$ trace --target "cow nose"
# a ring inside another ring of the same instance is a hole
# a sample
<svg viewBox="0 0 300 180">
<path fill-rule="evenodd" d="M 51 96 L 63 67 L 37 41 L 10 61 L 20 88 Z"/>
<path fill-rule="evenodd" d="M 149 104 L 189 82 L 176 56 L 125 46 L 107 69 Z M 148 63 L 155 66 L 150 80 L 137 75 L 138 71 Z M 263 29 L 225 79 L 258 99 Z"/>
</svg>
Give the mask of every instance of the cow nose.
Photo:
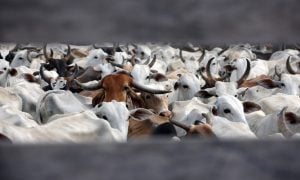
<svg viewBox="0 0 300 180">
<path fill-rule="evenodd" d="M 159 115 L 165 117 L 170 117 L 172 114 L 172 112 L 168 110 L 169 111 L 160 112 Z"/>
</svg>

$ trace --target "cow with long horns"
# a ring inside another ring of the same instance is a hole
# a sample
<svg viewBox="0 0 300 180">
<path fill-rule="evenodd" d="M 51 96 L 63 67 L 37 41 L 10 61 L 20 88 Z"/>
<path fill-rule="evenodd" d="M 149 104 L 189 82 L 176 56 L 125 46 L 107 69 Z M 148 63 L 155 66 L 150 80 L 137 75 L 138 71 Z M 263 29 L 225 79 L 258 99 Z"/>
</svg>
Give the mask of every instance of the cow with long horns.
<svg viewBox="0 0 300 180">
<path fill-rule="evenodd" d="M 74 80 L 77 84 L 85 90 L 97 90 L 101 89 L 101 90 L 96 97 L 94 97 L 92 102 L 93 106 L 95 106 L 100 103 L 104 101 L 105 102 L 109 102 L 113 100 L 119 101 L 122 102 L 126 102 L 129 100 L 137 102 L 140 102 L 140 97 L 138 97 L 134 90 L 134 88 L 138 90 L 154 94 L 160 94 L 169 93 L 170 91 L 163 90 L 151 89 L 146 86 L 136 82 L 131 76 L 125 73 L 115 73 L 117 74 L 112 74 L 105 77 L 100 81 L 96 83 L 87 85 L 79 82 L 76 80 Z"/>
</svg>

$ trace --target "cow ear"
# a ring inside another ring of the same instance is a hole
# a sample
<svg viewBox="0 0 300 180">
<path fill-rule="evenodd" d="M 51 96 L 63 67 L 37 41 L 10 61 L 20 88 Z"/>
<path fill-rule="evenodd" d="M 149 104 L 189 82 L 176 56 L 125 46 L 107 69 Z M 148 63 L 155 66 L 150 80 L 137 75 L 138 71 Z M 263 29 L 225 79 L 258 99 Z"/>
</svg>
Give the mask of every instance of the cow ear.
<svg viewBox="0 0 300 180">
<path fill-rule="evenodd" d="M 259 85 L 265 88 L 270 89 L 275 88 L 282 87 L 282 86 L 281 82 L 277 81 L 273 81 L 272 79 L 264 79 L 259 81 L 258 80 L 257 85 Z"/>
<path fill-rule="evenodd" d="M 26 73 L 23 75 L 25 77 L 23 78 L 29 82 L 38 82 L 38 79 L 33 76 L 32 74 Z"/>
<path fill-rule="evenodd" d="M 217 116 L 218 115 L 217 108 L 216 106 L 213 106 L 211 111 L 213 112 L 211 113 L 215 116 Z"/>
<path fill-rule="evenodd" d="M 17 70 L 15 68 L 11 68 L 13 69 L 10 69 L 9 74 L 12 76 L 16 76 L 17 74 Z"/>
<path fill-rule="evenodd" d="M 261 110 L 261 106 L 253 102 L 247 101 L 245 102 L 243 102 L 244 112 L 246 113 L 250 113 Z"/>
<path fill-rule="evenodd" d="M 209 92 L 205 90 L 201 90 L 197 92 L 194 96 L 196 97 L 205 98 L 209 98 L 213 96 L 216 96 L 214 95 L 209 93 Z"/>
<path fill-rule="evenodd" d="M 135 109 L 130 112 L 130 116 L 137 120 L 144 121 L 150 119 L 152 115 L 153 117 L 154 113 L 147 109 L 141 108 L 137 108 L 139 109 Z"/>
<path fill-rule="evenodd" d="M 158 82 L 167 81 L 168 79 L 164 74 L 158 73 L 153 73 L 152 75 L 151 73 L 151 78 L 152 78 L 156 81 Z"/>
<path fill-rule="evenodd" d="M 284 116 L 286 121 L 290 123 L 291 124 L 295 125 L 300 123 L 300 117 L 298 117 L 295 113 L 291 112 L 286 112 Z"/>
</svg>

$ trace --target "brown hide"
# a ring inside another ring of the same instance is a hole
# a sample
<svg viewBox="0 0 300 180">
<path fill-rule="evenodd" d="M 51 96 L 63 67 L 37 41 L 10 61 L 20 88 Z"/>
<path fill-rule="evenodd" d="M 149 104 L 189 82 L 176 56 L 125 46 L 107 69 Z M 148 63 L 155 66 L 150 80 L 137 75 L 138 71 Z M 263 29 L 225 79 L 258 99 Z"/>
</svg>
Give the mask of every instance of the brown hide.
<svg viewBox="0 0 300 180">
<path fill-rule="evenodd" d="M 271 78 L 265 75 L 259 75 L 261 76 L 257 76 L 257 77 L 252 79 L 246 80 L 239 86 L 242 87 L 247 87 L 249 88 L 257 85 L 257 82 L 261 80 L 269 79 Z"/>
</svg>

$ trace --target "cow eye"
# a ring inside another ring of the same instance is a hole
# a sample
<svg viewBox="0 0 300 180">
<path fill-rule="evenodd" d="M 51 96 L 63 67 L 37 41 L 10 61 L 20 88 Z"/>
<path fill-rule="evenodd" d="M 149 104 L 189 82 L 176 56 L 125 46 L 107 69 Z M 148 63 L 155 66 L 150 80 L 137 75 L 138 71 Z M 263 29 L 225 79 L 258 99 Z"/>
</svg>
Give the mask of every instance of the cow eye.
<svg viewBox="0 0 300 180">
<path fill-rule="evenodd" d="M 129 88 L 130 87 L 126 86 L 124 88 L 125 91 L 129 90 Z"/>
<path fill-rule="evenodd" d="M 184 85 L 182 86 L 184 89 L 188 89 L 190 87 L 188 85 Z"/>
<path fill-rule="evenodd" d="M 233 96 L 238 97 L 237 93 L 236 95 Z"/>
<path fill-rule="evenodd" d="M 176 57 L 172 56 L 172 60 L 173 59 Z"/>
<path fill-rule="evenodd" d="M 94 59 L 98 59 L 98 56 L 94 56 Z"/>
<path fill-rule="evenodd" d="M 283 83 L 281 83 L 281 86 L 285 87 L 285 84 Z"/>
<path fill-rule="evenodd" d="M 230 109 L 224 109 L 224 113 L 227 113 L 225 114 L 230 113 L 231 113 Z"/>
<path fill-rule="evenodd" d="M 102 103 L 101 103 L 96 106 L 99 108 L 102 106 Z"/>
<path fill-rule="evenodd" d="M 8 69 L 6 67 L 2 69 L 6 71 Z"/>
<path fill-rule="evenodd" d="M 23 60 L 23 57 L 20 57 L 17 59 L 22 60 Z"/>
<path fill-rule="evenodd" d="M 150 99 L 150 95 L 146 95 L 146 99 Z"/>
<path fill-rule="evenodd" d="M 141 55 L 144 56 L 146 54 L 143 52 L 141 52 Z"/>
<path fill-rule="evenodd" d="M 127 109 L 129 107 L 127 103 L 126 106 Z"/>
<path fill-rule="evenodd" d="M 104 115 L 102 118 L 106 120 L 108 120 L 107 116 Z"/>
</svg>

